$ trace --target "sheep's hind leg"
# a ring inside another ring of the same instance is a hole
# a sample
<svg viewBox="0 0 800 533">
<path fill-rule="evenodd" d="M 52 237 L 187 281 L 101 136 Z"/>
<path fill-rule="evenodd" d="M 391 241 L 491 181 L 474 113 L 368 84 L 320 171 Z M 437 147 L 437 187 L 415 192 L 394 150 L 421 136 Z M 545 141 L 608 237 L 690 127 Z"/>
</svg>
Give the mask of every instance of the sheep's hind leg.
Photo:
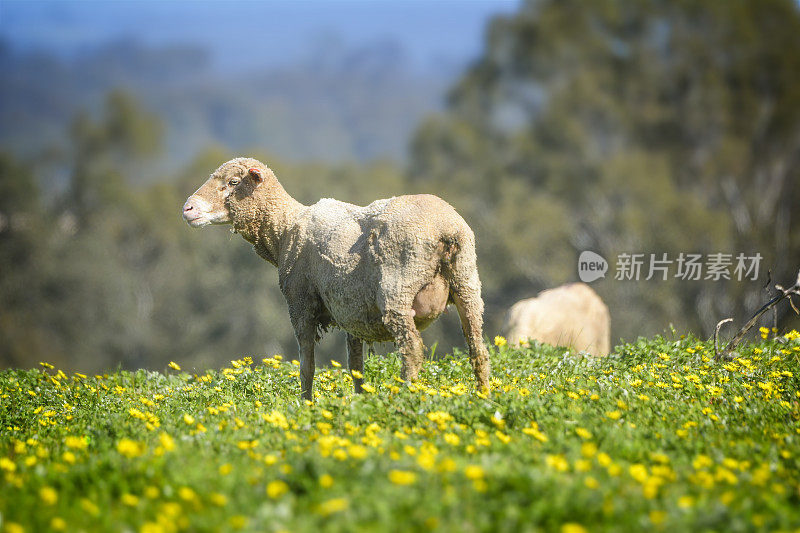
<svg viewBox="0 0 800 533">
<path fill-rule="evenodd" d="M 362 393 L 363 376 L 363 341 L 360 339 L 348 333 L 347 338 L 348 367 L 353 379 L 354 389 L 355 393 Z M 358 377 L 352 374 L 357 373 L 362 377 Z"/>
<path fill-rule="evenodd" d="M 402 358 L 401 379 L 412 381 L 417 379 L 424 357 L 424 347 L 421 336 L 414 322 L 412 312 L 404 313 L 393 311 L 386 311 L 383 317 L 384 324 L 394 339 Z"/>
<path fill-rule="evenodd" d="M 489 391 L 490 364 L 488 352 L 483 341 L 483 304 L 477 270 L 473 265 L 462 265 L 454 271 L 451 280 L 451 294 L 456 305 L 460 319 L 464 336 L 469 348 L 471 364 L 476 378 L 478 389 L 484 391 Z"/>
</svg>

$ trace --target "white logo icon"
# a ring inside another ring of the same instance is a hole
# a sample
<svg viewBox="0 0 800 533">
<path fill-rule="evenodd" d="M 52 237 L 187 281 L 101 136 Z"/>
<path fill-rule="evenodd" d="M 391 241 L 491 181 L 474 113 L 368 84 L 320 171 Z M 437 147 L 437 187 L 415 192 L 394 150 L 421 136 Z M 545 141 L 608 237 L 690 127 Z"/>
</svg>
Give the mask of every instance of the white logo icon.
<svg viewBox="0 0 800 533">
<path fill-rule="evenodd" d="M 596 253 L 591 251 L 583 251 L 580 255 L 578 261 L 578 275 L 581 281 L 588 283 L 604 277 L 608 269 L 608 263 L 603 257 Z"/>
</svg>

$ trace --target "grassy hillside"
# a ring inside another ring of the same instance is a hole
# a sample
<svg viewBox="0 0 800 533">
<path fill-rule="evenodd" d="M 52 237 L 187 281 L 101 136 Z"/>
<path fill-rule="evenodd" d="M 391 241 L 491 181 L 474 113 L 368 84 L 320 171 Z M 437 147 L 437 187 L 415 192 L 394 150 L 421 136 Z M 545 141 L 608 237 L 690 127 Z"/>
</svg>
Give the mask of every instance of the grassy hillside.
<svg viewBox="0 0 800 533">
<path fill-rule="evenodd" d="M 494 390 L 489 398 L 476 395 L 467 358 L 459 353 L 426 364 L 418 384 L 401 383 L 397 358 L 371 358 L 367 363 L 368 393 L 354 398 L 349 375 L 339 366 L 317 372 L 317 401 L 311 406 L 299 400 L 298 366 L 279 357 L 235 360 L 230 368 L 193 375 L 175 368 L 159 372 L 119 372 L 102 376 L 66 375 L 52 368 L 0 372 L 0 508 L 3 531 L 83 530 L 194 531 L 237 529 L 260 531 L 435 529 L 465 531 L 544 530 L 548 531 L 619 530 L 794 530 L 800 523 L 800 335 L 794 333 L 743 347 L 738 360 L 724 365 L 713 362 L 710 344 L 690 338 L 673 341 L 657 338 L 621 346 L 609 359 L 587 360 L 543 345 L 517 350 L 501 345 L 493 348 Z"/>
</svg>

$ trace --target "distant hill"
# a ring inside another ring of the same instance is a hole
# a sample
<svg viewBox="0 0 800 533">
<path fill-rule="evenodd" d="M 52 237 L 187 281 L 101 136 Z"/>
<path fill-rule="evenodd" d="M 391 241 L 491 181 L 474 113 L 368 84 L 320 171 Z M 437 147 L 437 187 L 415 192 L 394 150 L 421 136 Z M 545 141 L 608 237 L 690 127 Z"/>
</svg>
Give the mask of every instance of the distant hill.
<svg viewBox="0 0 800 533">
<path fill-rule="evenodd" d="M 0 145 L 22 155 L 38 154 L 42 149 L 64 145 L 66 128 L 79 111 L 96 108 L 110 89 L 123 88 L 159 114 L 167 126 L 167 156 L 164 164 L 177 169 L 205 145 L 218 144 L 233 150 L 260 149 L 288 159 L 313 159 L 331 161 L 389 158 L 399 160 L 405 156 L 408 137 L 423 116 L 439 107 L 444 91 L 458 70 L 454 67 L 421 72 L 408 66 L 402 47 L 390 41 L 351 49 L 335 40 L 313 48 L 304 60 L 290 67 L 225 74 L 213 68 L 206 50 L 192 46 L 147 47 L 134 40 L 120 40 L 67 59 L 43 52 L 19 52 L 6 43 L 0 45 Z"/>
</svg>

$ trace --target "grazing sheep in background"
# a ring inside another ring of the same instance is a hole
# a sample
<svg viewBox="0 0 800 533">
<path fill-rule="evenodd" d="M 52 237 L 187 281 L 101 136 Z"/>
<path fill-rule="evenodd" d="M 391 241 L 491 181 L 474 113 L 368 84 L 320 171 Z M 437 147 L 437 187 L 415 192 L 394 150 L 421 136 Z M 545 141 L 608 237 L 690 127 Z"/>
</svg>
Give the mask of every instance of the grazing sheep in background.
<svg viewBox="0 0 800 533">
<path fill-rule="evenodd" d="M 559 346 L 565 346 L 578 351 L 584 351 L 596 356 L 608 355 L 610 344 L 610 317 L 608 309 L 596 292 L 584 283 L 572 283 L 538 293 L 537 297 L 519 301 L 510 308 L 504 320 L 503 333 L 510 344 L 517 344 L 528 339 Z"/>
<path fill-rule="evenodd" d="M 411 195 L 378 200 L 364 207 L 324 198 L 310 207 L 299 203 L 286 192 L 268 166 L 251 158 L 236 158 L 221 165 L 185 203 L 182 216 L 193 228 L 213 224 L 232 224 L 235 231 L 252 244 L 258 255 L 279 268 L 279 284 L 286 301 L 300 351 L 302 395 L 312 400 L 315 344 L 326 329 L 337 326 L 347 332 L 348 361 L 356 392 L 361 392 L 363 365 L 363 342 L 395 341 L 402 358 L 402 379 L 415 380 L 422 365 L 424 347 L 419 331 L 431 324 L 445 309 L 448 303 L 455 303 L 470 352 L 470 358 L 479 389 L 488 390 L 490 372 L 488 354 L 482 338 L 483 309 L 473 233 L 461 216 L 443 200 L 433 195 Z"/>
</svg>

